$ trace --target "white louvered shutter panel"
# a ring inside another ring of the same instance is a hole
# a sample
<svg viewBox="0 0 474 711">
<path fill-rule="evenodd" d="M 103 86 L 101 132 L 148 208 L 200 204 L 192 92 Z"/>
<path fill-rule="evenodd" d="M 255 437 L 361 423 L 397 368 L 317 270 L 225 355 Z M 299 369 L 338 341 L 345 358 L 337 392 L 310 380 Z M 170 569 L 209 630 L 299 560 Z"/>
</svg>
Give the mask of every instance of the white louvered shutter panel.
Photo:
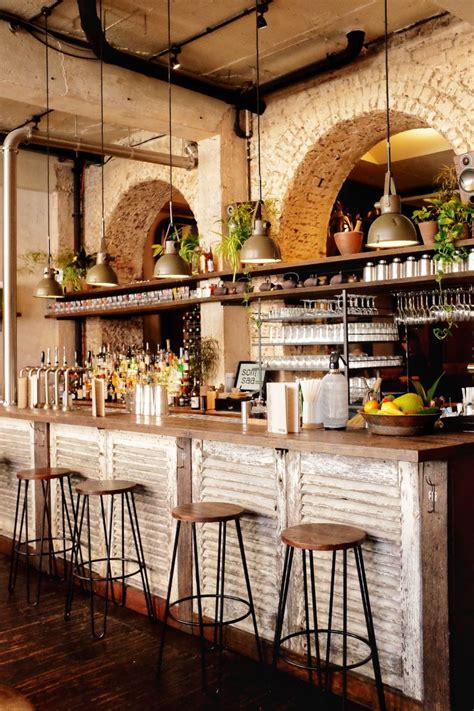
<svg viewBox="0 0 474 711">
<path fill-rule="evenodd" d="M 32 446 L 33 430 L 29 422 L 21 420 L 2 418 L 0 422 L 0 533 L 11 538 L 13 534 L 17 489 L 18 481 L 16 477 L 16 472 L 23 469 L 28 469 L 32 467 Z M 29 523 L 30 531 L 33 531 L 34 513 L 34 496 L 32 494 L 29 500 Z"/>
</svg>

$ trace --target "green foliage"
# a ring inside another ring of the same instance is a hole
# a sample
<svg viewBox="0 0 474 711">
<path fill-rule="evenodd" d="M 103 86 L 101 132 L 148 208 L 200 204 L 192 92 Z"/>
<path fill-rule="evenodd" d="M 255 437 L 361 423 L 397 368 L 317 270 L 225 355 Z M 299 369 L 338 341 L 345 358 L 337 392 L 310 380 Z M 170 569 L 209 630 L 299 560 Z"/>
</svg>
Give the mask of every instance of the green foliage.
<svg viewBox="0 0 474 711">
<path fill-rule="evenodd" d="M 82 288 L 82 279 L 85 278 L 87 271 L 96 264 L 96 253 L 88 254 L 83 246 L 78 252 L 65 251 L 60 253 L 56 256 L 52 256 L 51 262 L 54 267 L 62 271 L 62 284 L 65 288 L 76 292 Z M 24 265 L 23 270 L 27 273 L 35 273 L 37 266 L 46 266 L 48 257 L 46 252 L 40 251 L 30 251 L 22 255 L 21 259 Z"/>
<path fill-rule="evenodd" d="M 233 203 L 231 213 L 227 220 L 227 234 L 222 235 L 221 241 L 216 247 L 216 253 L 222 257 L 229 265 L 233 272 L 233 280 L 235 281 L 236 274 L 240 267 L 240 262 L 239 253 L 245 241 L 251 236 L 252 230 L 252 218 L 254 209 L 254 205 L 250 202 Z"/>
<path fill-rule="evenodd" d="M 215 338 L 209 337 L 203 337 L 192 346 L 189 354 L 190 376 L 199 380 L 201 384 L 207 384 L 216 372 L 219 358 L 219 343 Z"/>
<path fill-rule="evenodd" d="M 180 247 L 179 254 L 188 263 L 192 264 L 194 256 L 200 251 L 200 236 L 189 232 L 183 235 L 182 228 L 178 230 L 176 228 L 168 235 L 168 239 L 180 242 Z M 152 252 L 154 257 L 160 257 L 164 251 L 164 246 L 159 243 L 152 245 Z"/>
<path fill-rule="evenodd" d="M 434 205 L 430 204 L 419 209 L 414 211 L 412 215 L 412 221 L 417 224 L 434 220 L 437 220 L 438 212 Z M 426 202 L 430 202 L 427 199 Z"/>
<path fill-rule="evenodd" d="M 442 377 L 444 376 L 445 372 L 443 371 L 440 375 L 430 387 L 427 391 L 421 383 L 421 382 L 410 379 L 410 383 L 413 387 L 416 392 L 422 399 L 425 406 L 429 405 L 433 399 L 438 387 Z"/>
</svg>

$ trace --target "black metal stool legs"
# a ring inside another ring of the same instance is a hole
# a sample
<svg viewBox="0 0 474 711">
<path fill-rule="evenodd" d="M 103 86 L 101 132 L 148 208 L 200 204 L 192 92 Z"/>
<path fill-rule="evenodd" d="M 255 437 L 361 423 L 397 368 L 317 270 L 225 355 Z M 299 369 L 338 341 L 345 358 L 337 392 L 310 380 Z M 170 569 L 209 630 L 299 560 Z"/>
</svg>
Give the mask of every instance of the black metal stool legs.
<svg viewBox="0 0 474 711">
<path fill-rule="evenodd" d="M 149 617 L 154 618 L 153 604 L 148 579 L 133 492 L 121 492 L 121 556 L 117 558 L 112 556 L 113 527 L 115 504 L 115 494 L 109 495 L 110 511 L 106 511 L 103 494 L 99 496 L 100 504 L 100 517 L 105 547 L 105 557 L 93 559 L 90 507 L 90 495 L 84 495 L 81 508 L 81 497 L 79 493 L 75 512 L 73 542 L 74 540 L 68 591 L 65 609 L 65 620 L 70 619 L 74 592 L 74 577 L 87 582 L 90 596 L 91 630 L 95 639 L 101 639 L 106 635 L 109 600 L 121 606 L 125 605 L 126 595 L 126 579 L 140 572 L 147 610 Z M 96 623 L 97 613 L 95 600 L 96 594 L 94 588 L 100 582 L 105 582 L 101 629 L 97 629 Z M 127 509 L 136 557 L 132 559 L 125 557 L 125 509 Z M 82 555 L 82 533 L 85 519 L 87 529 L 87 557 L 85 565 Z M 122 586 L 120 602 L 115 599 L 114 581 L 120 581 Z M 105 575 L 94 573 L 94 564 L 104 563 Z M 137 570 L 127 573 L 125 567 L 127 562 L 137 564 Z M 120 565 L 120 573 L 115 574 L 112 568 L 114 561 Z"/>
<path fill-rule="evenodd" d="M 316 671 L 320 690 L 330 692 L 331 671 L 340 671 L 342 680 L 342 709 L 346 708 L 348 683 L 347 676 L 348 671 L 361 666 L 372 660 L 380 711 L 386 710 L 383 686 L 368 589 L 361 546 L 353 547 L 354 552 L 367 631 L 367 639 L 348 631 L 348 582 L 347 549 L 342 549 L 342 629 L 332 629 L 336 564 L 336 551 L 333 552 L 332 559 L 327 629 L 319 629 L 318 624 L 317 603 L 313 554 L 312 550 L 302 549 L 304 609 L 304 629 L 282 636 L 286 604 L 294 550 L 292 546 L 286 546 L 285 559 L 275 632 L 273 659 L 273 672 L 280 656 L 289 664 L 308 671 L 309 681 L 312 682 L 312 674 Z M 303 636 L 306 642 L 306 664 L 280 654 L 280 648 L 286 641 Z M 354 638 L 365 644 L 369 650 L 369 654 L 362 660 L 349 663 L 348 656 L 348 638 Z M 330 661 L 332 635 L 342 636 L 342 664 L 335 664 Z M 327 635 L 324 675 L 321 661 L 320 634 Z M 311 637 L 313 634 L 317 664 L 313 664 Z M 311 628 L 309 605 L 310 593 L 311 589 L 312 626 Z M 309 559 L 310 585 L 308 583 L 308 557 Z"/>
<path fill-rule="evenodd" d="M 60 478 L 60 501 L 61 505 L 60 518 L 62 525 L 62 532 L 60 536 L 54 537 L 52 533 L 53 523 L 51 513 L 51 480 L 41 480 L 42 504 L 41 532 L 39 537 L 30 539 L 29 532 L 29 500 L 30 480 L 19 479 L 18 483 L 9 577 L 8 589 L 11 594 L 15 588 L 20 555 L 24 555 L 26 563 L 26 588 L 28 605 L 37 606 L 39 602 L 41 589 L 41 581 L 43 570 L 43 559 L 46 555 L 48 559 L 47 570 L 48 574 L 59 577 L 54 540 L 61 541 L 60 552 L 64 563 L 65 577 L 67 579 L 67 560 L 66 553 L 73 548 L 67 546 L 66 521 L 72 541 L 72 527 L 62 478 Z M 30 566 L 31 558 L 39 558 L 36 573 L 36 594 L 31 593 L 31 573 Z M 74 513 L 74 505 L 71 492 L 71 504 Z M 23 539 L 23 530 L 26 536 Z"/>
<path fill-rule="evenodd" d="M 163 623 L 163 627 L 158 654 L 157 673 L 159 674 L 161 670 L 163 655 L 165 636 L 170 607 L 171 594 L 178 549 L 181 521 L 178 521 L 176 529 L 172 555 L 171 566 L 166 599 Z"/>
<path fill-rule="evenodd" d="M 194 594 L 188 596 L 172 602 L 170 601 L 178 549 L 181 522 L 178 518 L 174 543 L 164 616 L 164 626 L 160 642 L 158 657 L 158 674 L 161 670 L 163 657 L 166 628 L 170 616 L 179 623 L 199 628 L 199 633 L 201 649 L 201 671 L 203 688 L 207 687 L 206 676 L 206 650 L 205 627 L 213 627 L 213 646 L 218 655 L 217 678 L 217 685 L 216 694 L 220 691 L 222 679 L 222 667 L 224 643 L 224 630 L 225 626 L 242 620 L 251 615 L 255 633 L 258 657 L 262 662 L 262 655 L 251 588 L 242 535 L 239 520 L 235 519 L 238 542 L 247 592 L 247 599 L 236 597 L 225 593 L 226 554 L 227 540 L 227 520 L 219 521 L 215 593 L 202 593 L 200 575 L 196 523 L 192 521 L 192 551 L 194 574 Z M 176 618 L 170 610 L 175 606 L 196 600 L 197 612 L 197 623 L 193 618 L 191 608 L 191 620 Z M 246 607 L 246 612 L 232 619 L 225 619 L 225 605 L 227 599 L 243 603 Z M 203 603 L 203 598 L 211 598 L 214 602 L 214 618 L 213 622 L 204 620 Z"/>
<path fill-rule="evenodd" d="M 358 575 L 362 600 L 372 654 L 372 660 L 376 685 L 379 707 L 381 711 L 385 711 L 386 707 L 382 680 L 378 653 L 371 609 L 363 559 L 362 550 L 359 545 L 354 551 Z"/>
</svg>

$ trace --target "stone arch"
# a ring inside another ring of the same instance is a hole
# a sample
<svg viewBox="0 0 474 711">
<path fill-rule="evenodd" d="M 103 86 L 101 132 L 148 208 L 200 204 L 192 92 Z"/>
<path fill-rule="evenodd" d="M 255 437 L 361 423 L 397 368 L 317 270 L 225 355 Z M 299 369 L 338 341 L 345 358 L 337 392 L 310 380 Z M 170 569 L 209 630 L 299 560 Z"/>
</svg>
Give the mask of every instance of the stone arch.
<svg viewBox="0 0 474 711">
<path fill-rule="evenodd" d="M 107 242 L 108 250 L 115 258 L 114 266 L 122 284 L 142 277 L 144 248 L 145 243 L 158 215 L 164 206 L 169 200 L 169 183 L 159 179 L 150 179 L 135 184 L 128 188 L 120 197 L 108 221 L 107 232 Z M 185 196 L 175 188 L 173 192 L 173 200 L 187 201 Z"/>
<path fill-rule="evenodd" d="M 279 119 L 287 96 L 269 106 L 264 120 L 265 164 L 269 176 L 267 193 L 280 200 L 279 240 L 284 260 L 324 256 L 327 224 L 332 206 L 344 179 L 363 154 L 385 136 L 385 102 L 383 65 L 368 58 L 358 65 L 331 77 L 331 81 L 320 83 L 295 95 L 283 134 Z M 441 64 L 435 67 L 414 62 L 405 47 L 397 47 L 393 53 L 393 64 L 397 69 L 390 81 L 392 132 L 396 132 L 419 127 L 431 127 L 445 137 L 457 154 L 468 150 L 474 138 L 468 114 L 459 97 L 467 96 L 461 79 L 453 75 L 452 66 Z"/>
<path fill-rule="evenodd" d="M 284 260 L 294 260 L 325 256 L 327 227 L 333 204 L 345 179 L 362 155 L 383 138 L 385 134 L 384 114 L 378 110 L 353 119 L 341 121 L 326 133 L 307 153 L 297 169 L 286 194 L 280 219 L 279 240 Z M 427 126 L 416 117 L 392 111 L 392 133 Z"/>
</svg>

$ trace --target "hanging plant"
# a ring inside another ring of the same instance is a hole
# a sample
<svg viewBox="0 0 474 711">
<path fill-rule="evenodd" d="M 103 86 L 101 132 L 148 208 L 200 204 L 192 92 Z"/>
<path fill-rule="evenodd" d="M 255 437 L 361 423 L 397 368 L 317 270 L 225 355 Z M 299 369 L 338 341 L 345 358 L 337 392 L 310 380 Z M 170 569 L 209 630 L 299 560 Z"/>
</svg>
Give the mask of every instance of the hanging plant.
<svg viewBox="0 0 474 711">
<path fill-rule="evenodd" d="M 200 235 L 189 232 L 183 235 L 181 229 L 174 228 L 174 230 L 168 235 L 168 239 L 180 242 L 180 246 L 179 255 L 188 263 L 193 265 L 193 272 L 198 270 L 198 264 L 200 252 Z M 164 246 L 158 243 L 152 245 L 152 253 L 154 257 L 160 257 L 164 250 Z"/>
<path fill-rule="evenodd" d="M 52 263 L 53 267 L 61 271 L 62 275 L 61 283 L 66 290 L 73 291 L 80 291 L 83 286 L 83 280 L 86 276 L 87 271 L 96 264 L 97 253 L 87 253 L 83 246 L 78 252 L 61 252 L 56 256 L 52 256 Z M 42 251 L 36 251 L 32 250 L 23 254 L 20 258 L 24 265 L 21 270 L 25 273 L 34 273 L 38 265 L 43 265 L 47 259 L 47 253 Z"/>
</svg>

